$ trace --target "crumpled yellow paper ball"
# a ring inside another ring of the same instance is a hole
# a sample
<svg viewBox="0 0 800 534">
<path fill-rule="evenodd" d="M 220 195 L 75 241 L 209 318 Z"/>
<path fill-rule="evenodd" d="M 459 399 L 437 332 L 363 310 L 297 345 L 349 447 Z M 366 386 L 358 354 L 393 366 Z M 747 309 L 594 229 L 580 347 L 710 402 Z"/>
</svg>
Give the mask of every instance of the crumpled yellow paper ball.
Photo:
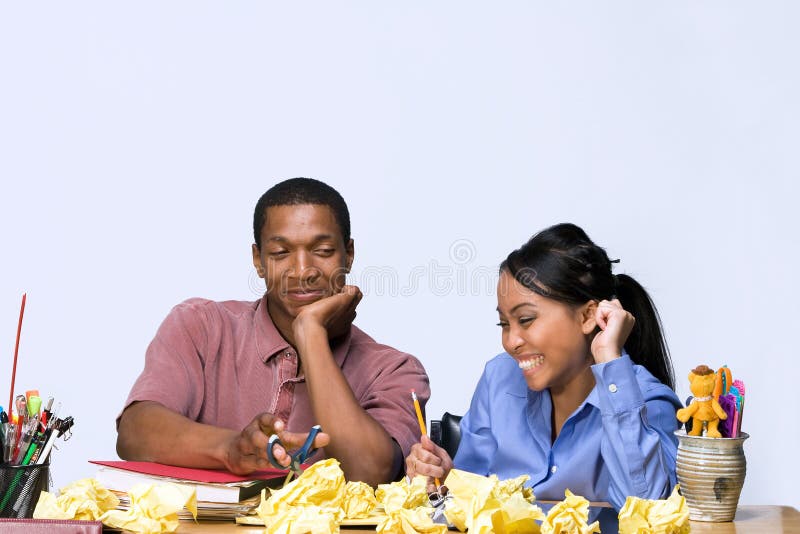
<svg viewBox="0 0 800 534">
<path fill-rule="evenodd" d="M 538 534 L 541 526 L 535 521 L 544 518 L 544 514 L 539 507 L 532 504 L 524 497 L 522 492 L 518 492 L 502 500 L 496 499 L 488 499 L 483 509 L 472 519 L 472 526 L 468 531 L 480 534 L 496 533 L 509 534 Z"/>
<path fill-rule="evenodd" d="M 587 524 L 588 518 L 589 501 L 583 497 L 574 495 L 567 489 L 565 492 L 565 499 L 552 507 L 541 526 L 541 534 L 587 534 L 600 532 L 599 522 L 595 521 L 592 525 Z"/>
<path fill-rule="evenodd" d="M 516 533 L 528 532 L 535 533 L 540 531 L 536 521 L 545 517 L 543 511 L 531 502 L 534 498 L 531 490 L 524 488 L 524 483 L 530 478 L 526 475 L 502 481 L 494 474 L 487 477 L 452 468 L 445 482 L 449 490 L 449 497 L 444 510 L 445 518 L 459 530 L 479 534 L 493 532 Z"/>
<path fill-rule="evenodd" d="M 283 509 L 293 506 L 309 505 L 340 508 L 344 496 L 345 478 L 338 461 L 331 457 L 322 461 L 314 463 L 297 478 L 279 490 L 272 490 L 269 498 L 261 503 L 259 507 L 259 513 L 273 514 Z"/>
<path fill-rule="evenodd" d="M 524 498 L 530 502 L 534 502 L 535 500 L 534 494 L 532 489 L 524 486 L 525 483 L 530 479 L 529 475 L 521 475 L 515 478 L 503 480 L 498 482 L 493 490 L 494 494 L 500 498 L 504 497 L 509 497 L 514 494 L 521 493 Z"/>
<path fill-rule="evenodd" d="M 374 510 L 378 503 L 373 490 L 371 486 L 363 482 L 357 481 L 348 481 L 345 488 L 345 495 L 342 507 L 346 518 L 351 519 L 367 517 Z"/>
<path fill-rule="evenodd" d="M 381 484 L 375 492 L 375 496 L 378 502 L 383 505 L 385 511 L 388 515 L 393 511 L 401 509 L 411 509 L 428 505 L 427 484 L 427 478 L 421 475 L 417 475 L 409 484 L 405 478 L 400 481 L 389 484 Z"/>
<path fill-rule="evenodd" d="M 327 534 L 334 534 L 339 532 L 340 516 L 334 509 L 327 507 L 320 507 L 312 505 L 305 505 L 287 509 L 271 517 L 272 522 L 266 525 L 266 534 L 292 534 L 296 533 Z"/>
<path fill-rule="evenodd" d="M 345 496 L 345 480 L 339 462 L 331 457 L 311 465 L 296 479 L 280 489 L 272 491 L 270 497 L 266 499 L 266 492 L 262 490 L 262 500 L 255 513 L 262 519 L 270 532 L 291 533 L 308 532 L 311 524 L 307 521 L 315 517 L 320 528 L 332 528 L 328 525 L 335 524 L 338 532 L 338 525 L 344 517 L 343 505 Z M 301 511 L 306 508 L 310 509 L 307 515 Z M 274 525 L 281 525 L 279 529 L 272 530 Z"/>
<path fill-rule="evenodd" d="M 438 524 L 434 523 L 429 514 L 429 509 L 419 507 L 413 509 L 399 508 L 395 509 L 379 522 L 376 528 L 376 532 L 380 534 L 444 534 L 448 529 L 446 525 Z"/>
<path fill-rule="evenodd" d="M 179 523 L 178 512 L 186 506 L 196 520 L 197 510 L 196 489 L 171 483 L 162 484 L 137 484 L 131 487 L 128 492 L 131 502 L 129 510 L 110 510 L 99 518 L 106 526 L 127 530 L 142 534 L 158 534 L 177 530 Z"/>
<path fill-rule="evenodd" d="M 76 481 L 62 488 L 58 497 L 51 493 L 45 491 L 41 492 L 33 517 L 37 519 L 68 519 L 96 521 L 107 511 L 115 509 L 119 504 L 119 499 L 96 480 L 92 478 L 84 478 Z"/>
<path fill-rule="evenodd" d="M 679 494 L 679 485 L 676 485 L 669 498 L 662 500 L 650 500 L 633 497 L 628 497 L 624 505 L 618 514 L 620 534 L 686 534 L 690 532 L 689 517 L 689 511 L 684 497 Z"/>
</svg>

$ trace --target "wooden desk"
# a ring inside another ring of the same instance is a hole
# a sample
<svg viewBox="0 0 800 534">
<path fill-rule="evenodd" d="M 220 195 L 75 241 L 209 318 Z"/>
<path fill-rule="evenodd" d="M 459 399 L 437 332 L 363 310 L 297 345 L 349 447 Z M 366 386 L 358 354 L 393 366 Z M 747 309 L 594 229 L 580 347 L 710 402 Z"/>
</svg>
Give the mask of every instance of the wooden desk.
<svg viewBox="0 0 800 534">
<path fill-rule="evenodd" d="M 793 508 L 784 506 L 743 506 L 738 509 L 735 521 L 731 523 L 715 523 L 691 522 L 691 533 L 700 534 L 708 533 L 721 534 L 741 533 L 800 534 L 800 512 Z M 177 533 L 219 533 L 242 534 L 263 534 L 264 527 L 253 527 L 239 526 L 234 523 L 205 523 L 197 524 L 190 522 L 182 521 Z M 371 526 L 362 528 L 342 528 L 341 533 L 363 533 L 375 530 Z"/>
<path fill-rule="evenodd" d="M 691 521 L 691 532 L 699 534 L 710 533 L 718 534 L 741 533 L 773 533 L 800 534 L 800 512 L 794 508 L 786 506 L 739 506 L 734 522 L 728 523 L 710 523 Z"/>
</svg>

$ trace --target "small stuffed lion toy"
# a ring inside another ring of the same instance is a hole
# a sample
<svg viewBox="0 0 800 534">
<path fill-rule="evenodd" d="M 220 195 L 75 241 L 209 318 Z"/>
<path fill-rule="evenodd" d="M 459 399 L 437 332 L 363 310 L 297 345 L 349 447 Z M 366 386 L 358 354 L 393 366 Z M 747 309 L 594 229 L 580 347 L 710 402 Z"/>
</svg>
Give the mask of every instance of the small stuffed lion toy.
<svg viewBox="0 0 800 534">
<path fill-rule="evenodd" d="M 689 373 L 690 389 L 693 394 L 694 398 L 688 407 L 678 410 L 676 415 L 678 420 L 685 423 L 692 417 L 692 428 L 688 435 L 700 436 L 706 426 L 706 436 L 716 438 L 722 437 L 718 429 L 719 420 L 725 420 L 727 415 L 713 396 L 716 378 L 715 372 L 706 365 L 700 365 Z"/>
</svg>

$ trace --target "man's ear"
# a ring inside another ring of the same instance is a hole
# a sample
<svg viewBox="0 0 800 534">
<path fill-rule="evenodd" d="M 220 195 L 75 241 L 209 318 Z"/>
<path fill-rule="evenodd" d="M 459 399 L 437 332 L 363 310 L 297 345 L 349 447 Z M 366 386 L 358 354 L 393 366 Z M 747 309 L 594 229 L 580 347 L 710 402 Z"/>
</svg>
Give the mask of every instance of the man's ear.
<svg viewBox="0 0 800 534">
<path fill-rule="evenodd" d="M 346 272 L 349 273 L 351 269 L 354 258 L 354 240 L 350 239 L 348 243 L 347 243 L 345 247 L 346 255 L 346 259 L 345 264 Z"/>
<path fill-rule="evenodd" d="M 594 333 L 598 326 L 596 319 L 596 315 L 598 304 L 594 299 L 583 304 L 579 309 L 582 331 L 586 336 Z"/>
<path fill-rule="evenodd" d="M 254 243 L 252 246 L 252 252 L 253 264 L 260 278 L 264 278 L 265 275 L 264 268 L 261 262 L 260 251 L 258 245 Z"/>
</svg>

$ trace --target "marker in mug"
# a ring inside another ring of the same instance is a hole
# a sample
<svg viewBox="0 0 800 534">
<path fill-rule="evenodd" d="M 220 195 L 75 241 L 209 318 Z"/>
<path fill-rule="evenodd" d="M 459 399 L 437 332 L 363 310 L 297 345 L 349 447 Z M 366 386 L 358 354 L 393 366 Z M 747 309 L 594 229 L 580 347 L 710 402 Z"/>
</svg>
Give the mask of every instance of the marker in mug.
<svg viewBox="0 0 800 534">
<path fill-rule="evenodd" d="M 43 428 L 47 428 L 48 422 L 51 416 L 51 411 L 54 400 L 54 397 L 49 397 L 44 409 L 42 412 L 41 423 Z"/>
</svg>

